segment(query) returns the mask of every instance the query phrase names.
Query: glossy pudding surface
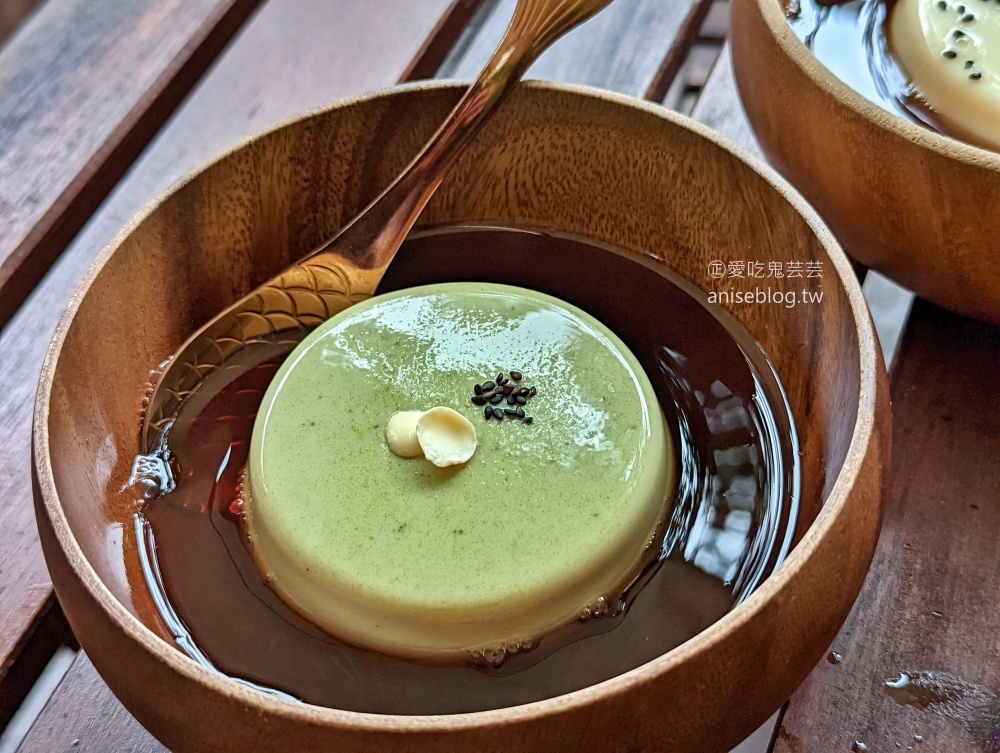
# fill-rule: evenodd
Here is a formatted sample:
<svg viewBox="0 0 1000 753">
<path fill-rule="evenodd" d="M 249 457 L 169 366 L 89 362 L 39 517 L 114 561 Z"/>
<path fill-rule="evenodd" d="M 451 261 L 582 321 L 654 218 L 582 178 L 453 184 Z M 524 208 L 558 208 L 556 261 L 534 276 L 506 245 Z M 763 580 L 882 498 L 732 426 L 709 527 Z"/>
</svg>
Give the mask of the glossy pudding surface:
<svg viewBox="0 0 1000 753">
<path fill-rule="evenodd" d="M 514 287 L 487 283 L 447 283 L 396 291 L 353 306 L 315 330 L 281 366 L 263 398 L 251 440 L 244 504 L 252 550 L 271 587 L 302 615 L 339 638 L 387 653 L 421 657 L 475 654 L 498 646 L 529 648 L 545 633 L 617 599 L 645 562 L 644 554 L 663 521 L 674 469 L 669 434 L 653 388 L 638 361 L 621 340 L 592 316 L 549 295 Z M 425 411 L 436 405 L 459 411 L 475 425 L 478 447 L 467 463 L 441 468 L 422 458 L 396 456 L 386 445 L 386 421 L 399 411 Z M 495 403 L 477 394 L 501 373 L 515 373 L 527 400 Z M 503 418 L 485 418 L 486 411 L 501 411 Z"/>
</svg>

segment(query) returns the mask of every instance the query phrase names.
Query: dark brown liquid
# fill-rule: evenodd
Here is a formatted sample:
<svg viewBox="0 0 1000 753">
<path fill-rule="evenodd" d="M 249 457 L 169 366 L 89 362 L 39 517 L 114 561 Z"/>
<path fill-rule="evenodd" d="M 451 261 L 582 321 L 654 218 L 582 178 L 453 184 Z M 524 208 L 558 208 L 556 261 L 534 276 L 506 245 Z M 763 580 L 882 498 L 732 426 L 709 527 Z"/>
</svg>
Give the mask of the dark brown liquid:
<svg viewBox="0 0 1000 753">
<path fill-rule="evenodd" d="M 895 0 L 848 0 L 844 2 L 834 2 L 811 0 L 784 0 L 790 23 L 794 31 L 821 63 L 842 81 L 861 95 L 890 112 L 942 133 L 947 132 L 917 95 L 912 85 L 892 55 L 888 22 Z"/>
<path fill-rule="evenodd" d="M 649 374 L 668 419 L 679 455 L 676 503 L 659 557 L 620 601 L 618 615 L 579 622 L 555 635 L 543 636 L 537 648 L 508 658 L 501 666 L 432 667 L 343 644 L 297 615 L 266 586 L 245 545 L 234 503 L 257 407 L 282 358 L 225 373 L 240 375 L 228 384 L 205 383 L 198 413 L 181 415 L 168 438 L 179 468 L 177 490 L 149 504 L 137 520 L 149 586 L 181 649 L 198 661 L 245 682 L 320 705 L 374 713 L 447 714 L 518 705 L 586 687 L 648 662 L 705 629 L 748 595 L 775 568 L 789 550 L 797 516 L 798 477 L 795 432 L 779 384 L 758 346 L 727 317 L 726 325 L 677 278 L 623 253 L 608 253 L 584 242 L 522 231 L 463 228 L 426 233 L 405 243 L 383 282 L 382 292 L 432 282 L 481 280 L 525 286 L 562 298 L 596 315 L 628 344 Z"/>
</svg>

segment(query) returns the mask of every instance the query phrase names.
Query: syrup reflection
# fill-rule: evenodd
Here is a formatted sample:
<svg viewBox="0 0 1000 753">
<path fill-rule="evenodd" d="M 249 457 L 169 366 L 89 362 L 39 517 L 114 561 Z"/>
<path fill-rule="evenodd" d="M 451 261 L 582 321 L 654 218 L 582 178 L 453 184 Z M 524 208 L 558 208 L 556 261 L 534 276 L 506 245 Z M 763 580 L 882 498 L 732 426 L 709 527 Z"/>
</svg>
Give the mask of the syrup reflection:
<svg viewBox="0 0 1000 753">
<path fill-rule="evenodd" d="M 762 374 L 748 361 L 753 377 L 754 390 L 750 400 L 736 394 L 717 378 L 704 390 L 689 377 L 686 357 L 676 351 L 664 346 L 658 363 L 675 414 L 679 453 L 677 500 L 663 546 L 663 559 L 679 556 L 732 589 L 736 604 L 743 600 L 783 561 L 792 545 L 792 522 L 797 518 L 797 470 L 789 458 L 796 457 L 794 426 L 767 405 L 785 405 L 784 395 L 774 374 Z"/>
</svg>

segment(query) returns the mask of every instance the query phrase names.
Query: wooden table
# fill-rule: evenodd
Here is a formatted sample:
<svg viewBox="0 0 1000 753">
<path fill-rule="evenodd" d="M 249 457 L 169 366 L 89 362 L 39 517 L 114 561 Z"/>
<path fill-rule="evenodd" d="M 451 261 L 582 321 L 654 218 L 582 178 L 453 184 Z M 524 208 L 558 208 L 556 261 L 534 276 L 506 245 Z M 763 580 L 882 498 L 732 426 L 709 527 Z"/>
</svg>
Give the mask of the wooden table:
<svg viewBox="0 0 1000 753">
<path fill-rule="evenodd" d="M 0 50 L 0 484 L 0 728 L 0 751 L 163 751 L 117 701 L 78 650 L 51 590 L 34 527 L 29 470 L 30 413 L 41 360 L 61 310 L 92 259 L 125 221 L 150 199 L 234 141 L 309 108 L 404 80 L 433 77 L 470 78 L 486 59 L 512 11 L 514 0 L 50 0 L 21 21 L 37 0 L 4 1 L 0 37 L 15 29 Z M 994 587 L 1000 580 L 1000 359 L 1000 331 L 944 312 L 913 297 L 874 273 L 863 282 L 893 374 L 894 474 L 881 543 L 865 590 L 832 648 L 841 659 L 821 662 L 773 725 L 740 747 L 745 753 L 922 749 L 946 753 L 1000 753 L 1000 608 Z M 562 41 L 534 67 L 532 76 L 605 87 L 681 109 L 753 151 L 757 150 L 737 97 L 724 40 L 728 22 L 727 0 L 618 0 L 610 10 Z M 886 692 L 885 681 L 902 673 L 934 678 L 959 700 L 902 705 Z"/>
</svg>

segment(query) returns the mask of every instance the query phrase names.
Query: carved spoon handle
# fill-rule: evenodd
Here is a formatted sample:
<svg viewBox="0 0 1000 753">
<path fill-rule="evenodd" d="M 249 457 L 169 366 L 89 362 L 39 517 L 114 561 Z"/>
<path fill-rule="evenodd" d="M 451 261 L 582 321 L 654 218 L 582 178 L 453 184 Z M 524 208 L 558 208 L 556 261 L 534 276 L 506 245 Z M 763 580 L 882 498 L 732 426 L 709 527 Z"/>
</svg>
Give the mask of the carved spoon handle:
<svg viewBox="0 0 1000 753">
<path fill-rule="evenodd" d="M 154 380 L 145 405 L 140 434 L 140 450 L 150 456 L 166 453 L 165 436 L 180 410 L 204 378 L 217 369 L 236 352 L 248 347 L 295 341 L 282 334 L 301 333 L 373 293 L 402 242 L 452 164 L 538 56 L 559 37 L 610 4 L 613 0 L 519 0 L 512 22 L 491 60 L 422 150 L 384 192 L 328 242 L 226 309 L 194 333 L 165 365 Z"/>
</svg>

